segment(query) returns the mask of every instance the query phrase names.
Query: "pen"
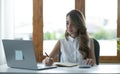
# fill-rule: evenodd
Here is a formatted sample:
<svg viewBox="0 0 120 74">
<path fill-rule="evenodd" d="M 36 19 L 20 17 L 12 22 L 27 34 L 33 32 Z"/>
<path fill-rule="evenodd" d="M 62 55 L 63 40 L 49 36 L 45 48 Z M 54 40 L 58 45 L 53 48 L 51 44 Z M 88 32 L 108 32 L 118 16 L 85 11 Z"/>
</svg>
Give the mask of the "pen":
<svg viewBox="0 0 120 74">
<path fill-rule="evenodd" d="M 45 51 L 46 56 L 49 57 L 49 56 Z"/>
</svg>

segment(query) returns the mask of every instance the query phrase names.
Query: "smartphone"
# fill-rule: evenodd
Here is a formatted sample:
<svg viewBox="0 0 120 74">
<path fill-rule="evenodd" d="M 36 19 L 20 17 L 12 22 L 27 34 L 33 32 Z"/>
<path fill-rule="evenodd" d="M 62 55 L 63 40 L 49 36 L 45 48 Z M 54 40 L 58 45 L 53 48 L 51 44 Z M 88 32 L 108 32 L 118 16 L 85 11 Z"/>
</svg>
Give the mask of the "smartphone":
<svg viewBox="0 0 120 74">
<path fill-rule="evenodd" d="M 79 68 L 91 68 L 91 65 L 79 65 Z"/>
</svg>

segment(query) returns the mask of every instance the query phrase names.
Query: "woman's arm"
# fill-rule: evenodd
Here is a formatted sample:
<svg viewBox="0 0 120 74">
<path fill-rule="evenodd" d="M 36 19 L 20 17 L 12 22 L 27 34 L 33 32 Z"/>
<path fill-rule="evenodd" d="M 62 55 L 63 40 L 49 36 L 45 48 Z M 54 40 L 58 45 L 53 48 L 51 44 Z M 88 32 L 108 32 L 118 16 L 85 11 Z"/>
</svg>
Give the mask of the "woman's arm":
<svg viewBox="0 0 120 74">
<path fill-rule="evenodd" d="M 58 54 L 59 56 L 60 50 L 60 40 L 58 40 L 55 46 L 49 56 L 50 57 L 46 57 L 42 62 L 46 65 L 50 65 L 49 66 L 53 64 L 54 63 L 54 59 Z"/>
<path fill-rule="evenodd" d="M 94 42 L 92 38 L 90 40 L 90 51 L 89 49 L 90 54 L 89 57 L 91 57 L 87 59 L 87 64 L 93 65 L 97 65 L 96 64 L 95 52 L 94 49 L 95 51 L 94 46 Z"/>
<path fill-rule="evenodd" d="M 58 40 L 55 46 L 49 56 L 51 58 L 55 58 L 58 54 L 59 56 L 60 50 L 60 40 Z"/>
</svg>

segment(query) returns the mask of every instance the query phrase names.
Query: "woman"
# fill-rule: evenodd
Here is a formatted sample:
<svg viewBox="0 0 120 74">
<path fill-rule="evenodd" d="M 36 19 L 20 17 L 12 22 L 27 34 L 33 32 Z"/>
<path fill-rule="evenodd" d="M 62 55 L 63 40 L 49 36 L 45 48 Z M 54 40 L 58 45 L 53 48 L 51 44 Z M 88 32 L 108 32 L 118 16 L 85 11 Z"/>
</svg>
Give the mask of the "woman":
<svg viewBox="0 0 120 74">
<path fill-rule="evenodd" d="M 96 64 L 94 50 L 94 46 L 93 39 L 91 38 L 89 38 L 86 27 L 85 19 L 81 11 L 77 10 L 73 10 L 69 12 L 66 16 L 66 26 L 65 39 L 58 40 L 53 50 L 50 54 L 48 58 L 47 56 L 43 61 L 44 64 L 47 65 L 52 65 L 54 62 L 54 58 L 60 54 L 61 52 L 60 62 L 64 62 L 75 63 L 80 65 L 81 64 L 85 64 L 92 65 L 92 66 Z"/>
</svg>

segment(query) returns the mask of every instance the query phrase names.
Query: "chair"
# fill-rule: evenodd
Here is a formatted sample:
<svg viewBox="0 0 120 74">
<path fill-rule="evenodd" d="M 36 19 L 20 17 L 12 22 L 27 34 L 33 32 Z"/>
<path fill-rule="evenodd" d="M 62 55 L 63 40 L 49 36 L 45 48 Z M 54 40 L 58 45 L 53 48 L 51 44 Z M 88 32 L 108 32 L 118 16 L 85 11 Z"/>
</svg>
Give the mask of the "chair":
<svg viewBox="0 0 120 74">
<path fill-rule="evenodd" d="M 93 37 L 94 43 L 94 48 L 96 61 L 96 65 L 99 65 L 99 61 L 100 51 L 100 46 L 99 42 L 95 39 Z M 59 55 L 58 61 L 60 62 L 60 58 L 61 52 Z"/>
<path fill-rule="evenodd" d="M 99 42 L 95 39 L 93 39 L 94 41 L 94 45 L 95 55 L 96 61 L 96 65 L 99 65 L 99 61 L 100 51 L 100 46 Z"/>
</svg>

